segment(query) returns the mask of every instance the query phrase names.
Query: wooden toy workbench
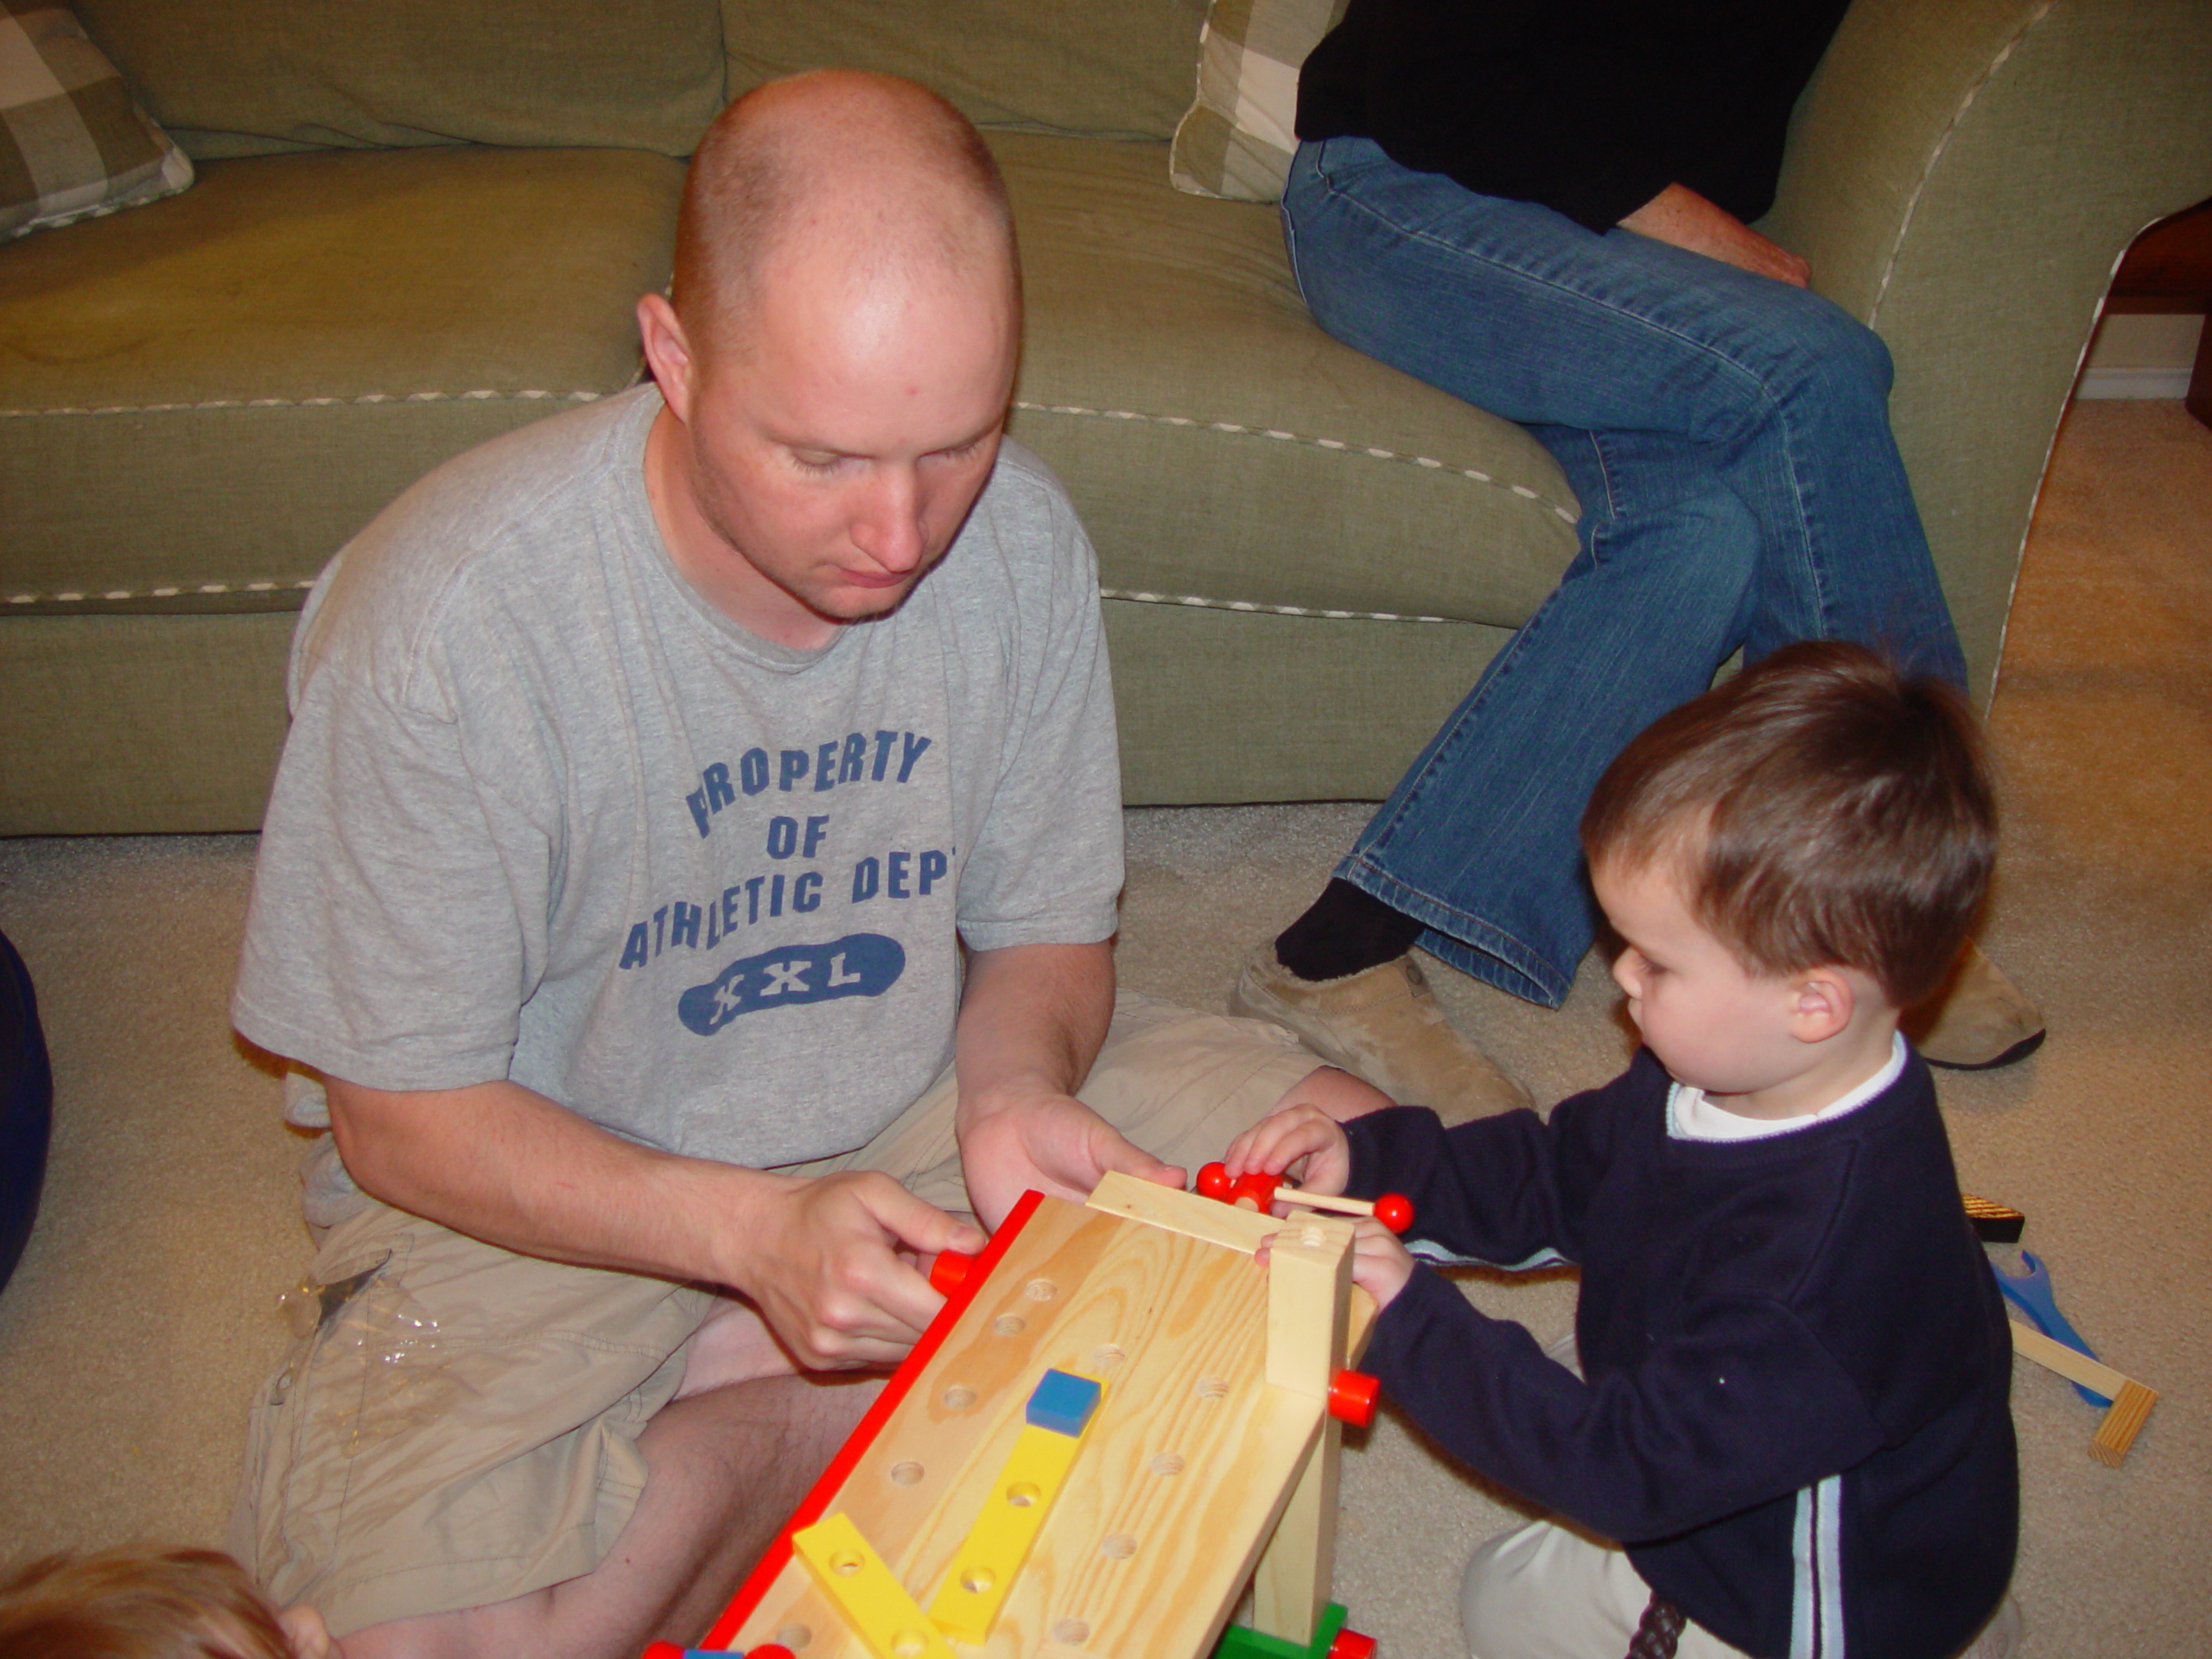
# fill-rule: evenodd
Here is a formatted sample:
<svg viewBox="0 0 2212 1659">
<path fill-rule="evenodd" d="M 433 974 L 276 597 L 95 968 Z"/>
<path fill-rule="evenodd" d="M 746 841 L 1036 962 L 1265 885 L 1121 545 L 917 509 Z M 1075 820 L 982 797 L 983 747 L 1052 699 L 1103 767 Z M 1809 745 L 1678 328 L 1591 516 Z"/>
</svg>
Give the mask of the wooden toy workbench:
<svg viewBox="0 0 2212 1659">
<path fill-rule="evenodd" d="M 869 1649 L 792 1550 L 791 1535 L 827 1516 L 848 1516 L 916 1605 L 930 1606 L 987 1503 L 995 1501 L 1033 1389 L 1049 1369 L 1097 1379 L 1104 1389 L 1084 1437 L 984 1640 L 952 1640 L 957 1659 L 1203 1659 L 1249 1582 L 1252 1629 L 1303 1649 L 1316 1638 L 1332 1570 L 1338 1427 L 1330 1395 L 1363 1345 L 1375 1309 L 1350 1283 L 1351 1223 L 1313 1215 L 1283 1220 L 1115 1175 L 1084 1205 L 1029 1194 L 1001 1227 L 855 1433 L 695 1653 L 782 1646 L 800 1659 L 868 1659 Z M 890 1645 L 890 1658 L 941 1650 L 942 1630 Z M 1255 1266 L 1253 1251 L 1272 1236 L 1269 1268 Z"/>
</svg>

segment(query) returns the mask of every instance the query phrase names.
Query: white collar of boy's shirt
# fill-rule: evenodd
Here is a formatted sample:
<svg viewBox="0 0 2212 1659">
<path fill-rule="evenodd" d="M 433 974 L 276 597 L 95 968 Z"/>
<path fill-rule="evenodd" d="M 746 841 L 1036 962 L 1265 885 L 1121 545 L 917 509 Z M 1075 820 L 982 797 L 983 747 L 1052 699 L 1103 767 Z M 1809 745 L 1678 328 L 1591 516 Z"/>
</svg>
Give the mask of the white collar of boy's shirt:
<svg viewBox="0 0 2212 1659">
<path fill-rule="evenodd" d="M 1893 1036 L 1891 1057 L 1877 1074 L 1816 1112 L 1781 1120 L 1751 1118 L 1713 1105 L 1703 1090 L 1675 1083 L 1669 1092 L 1669 1134 L 1673 1138 L 1707 1141 L 1734 1141 L 1755 1140 L 1789 1134 L 1854 1110 L 1888 1088 L 1901 1075 L 1906 1059 L 1906 1044 L 1901 1033 Z"/>
</svg>

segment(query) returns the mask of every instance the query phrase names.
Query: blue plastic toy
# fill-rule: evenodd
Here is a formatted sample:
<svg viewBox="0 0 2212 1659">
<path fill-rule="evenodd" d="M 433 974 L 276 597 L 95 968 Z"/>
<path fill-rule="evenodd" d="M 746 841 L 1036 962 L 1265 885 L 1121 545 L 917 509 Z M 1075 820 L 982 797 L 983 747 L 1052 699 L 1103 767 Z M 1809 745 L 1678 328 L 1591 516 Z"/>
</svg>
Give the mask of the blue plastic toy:
<svg viewBox="0 0 2212 1659">
<path fill-rule="evenodd" d="M 2020 1255 L 2028 1271 L 2020 1274 L 2010 1274 L 1993 1260 L 1991 1265 L 2002 1294 L 2024 1312 L 2041 1332 L 2093 1359 L 2097 1354 L 2057 1309 L 2049 1273 L 2041 1261 L 2033 1254 L 2024 1249 Z M 2100 1408 L 2110 1407 L 2111 1400 L 2076 1382 L 2075 1390 L 2088 1402 Z"/>
</svg>

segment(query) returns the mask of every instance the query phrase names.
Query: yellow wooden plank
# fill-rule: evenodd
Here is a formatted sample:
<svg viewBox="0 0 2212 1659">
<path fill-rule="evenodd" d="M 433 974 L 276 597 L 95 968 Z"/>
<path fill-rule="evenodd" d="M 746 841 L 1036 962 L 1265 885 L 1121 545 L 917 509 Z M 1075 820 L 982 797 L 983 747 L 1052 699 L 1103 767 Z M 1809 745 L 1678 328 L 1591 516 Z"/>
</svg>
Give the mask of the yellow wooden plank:
<svg viewBox="0 0 2212 1659">
<path fill-rule="evenodd" d="M 836 1511 L 791 1535 L 794 1554 L 812 1576 L 818 1589 L 835 1604 L 846 1629 L 860 1640 L 873 1659 L 957 1659 L 957 1656 L 848 1516 Z"/>
<path fill-rule="evenodd" d="M 955 1554 L 953 1563 L 928 1610 L 932 1623 L 950 1635 L 979 1645 L 988 1638 L 1000 1610 L 1023 1567 L 1076 1459 L 1083 1437 L 1026 1425 L 972 1527 Z"/>
</svg>

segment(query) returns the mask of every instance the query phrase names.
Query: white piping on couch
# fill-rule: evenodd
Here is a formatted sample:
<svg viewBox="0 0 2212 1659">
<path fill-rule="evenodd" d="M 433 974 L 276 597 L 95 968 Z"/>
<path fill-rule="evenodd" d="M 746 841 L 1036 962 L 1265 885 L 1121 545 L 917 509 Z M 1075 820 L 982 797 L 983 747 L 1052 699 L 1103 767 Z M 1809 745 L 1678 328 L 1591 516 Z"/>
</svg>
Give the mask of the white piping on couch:
<svg viewBox="0 0 2212 1659">
<path fill-rule="evenodd" d="M 144 590 L 110 589 L 96 594 L 77 590 L 63 590 L 50 594 L 22 593 L 6 594 L 5 602 L 13 606 L 41 603 L 80 603 L 93 600 L 106 601 L 224 594 L 232 593 L 270 593 L 281 590 L 305 590 L 313 588 L 314 578 L 289 582 L 259 580 L 234 583 L 211 582 L 191 585 L 162 585 Z"/>
<path fill-rule="evenodd" d="M 1232 422 L 1205 421 L 1192 417 L 1016 400 L 1013 405 L 1017 411 L 1162 425 L 1306 445 L 1335 453 L 1452 472 L 1477 483 L 1506 490 L 1517 496 L 1545 506 L 1570 525 L 1578 522 L 1579 513 L 1548 499 L 1522 485 L 1506 483 L 1478 469 L 1452 467 L 1440 460 L 1423 455 L 1407 455 L 1382 448 L 1356 445 L 1340 439 L 1310 436 L 1279 429 L 1264 429 Z"/>
<path fill-rule="evenodd" d="M 1141 603 L 1334 620 L 1353 620 L 1432 624 L 1453 622 L 1454 619 L 1433 615 L 1410 614 L 1304 607 L 1243 601 L 1225 601 L 1201 596 L 1117 588 L 1101 585 L 1101 598 Z"/>
<path fill-rule="evenodd" d="M 39 410 L 0 410 L 0 418 L 103 416 L 143 413 L 190 412 L 246 409 L 327 407 L 462 401 L 533 401 L 553 400 L 578 403 L 594 402 L 606 394 L 582 389 L 561 394 L 537 388 L 517 391 L 474 390 L 460 393 L 430 391 L 404 394 L 371 393 L 352 397 L 321 397 L 296 399 L 277 398 L 220 399 L 200 402 L 104 406 L 90 408 L 64 407 Z"/>
<path fill-rule="evenodd" d="M 2024 40 L 2050 16 L 2057 0 L 2046 0 L 2003 44 L 1972 85 L 1966 88 L 1942 131 L 1934 140 L 1911 186 L 1899 218 L 1866 321 L 1867 327 L 1876 327 L 1917 209 L 1951 141 L 1984 89 L 1992 83 Z"/>
</svg>

